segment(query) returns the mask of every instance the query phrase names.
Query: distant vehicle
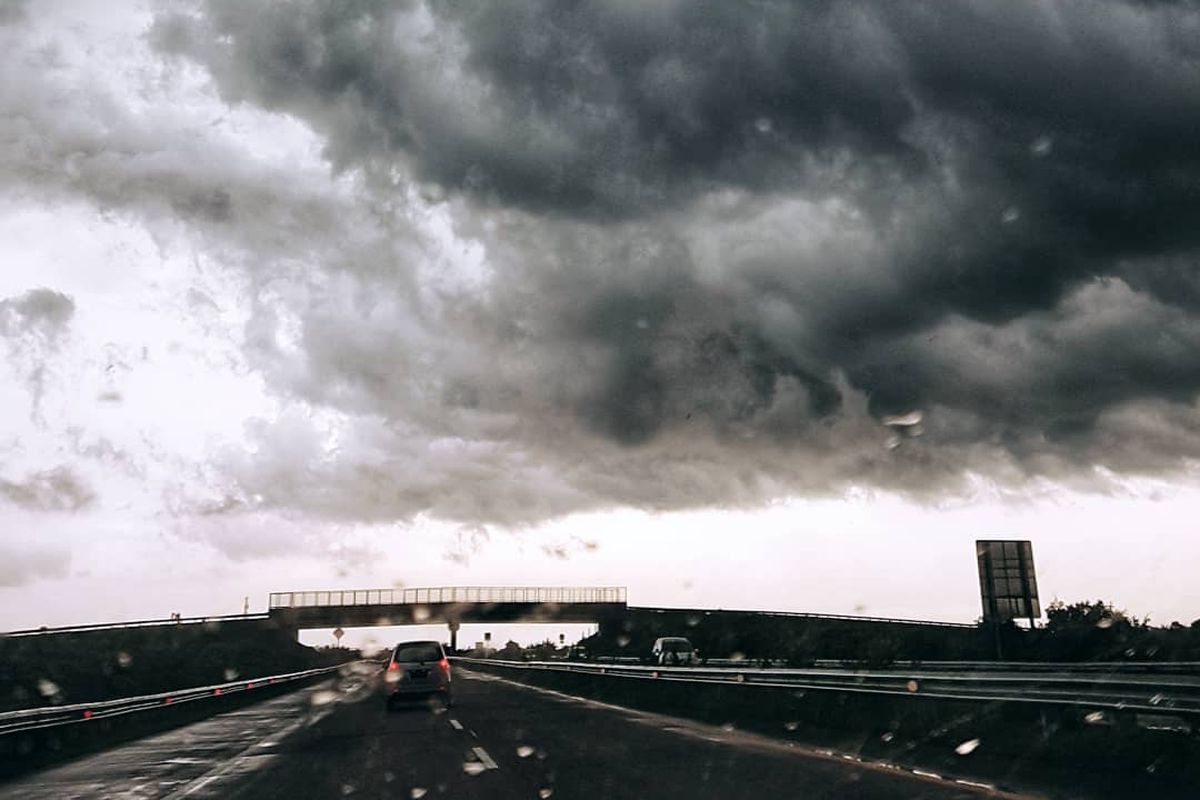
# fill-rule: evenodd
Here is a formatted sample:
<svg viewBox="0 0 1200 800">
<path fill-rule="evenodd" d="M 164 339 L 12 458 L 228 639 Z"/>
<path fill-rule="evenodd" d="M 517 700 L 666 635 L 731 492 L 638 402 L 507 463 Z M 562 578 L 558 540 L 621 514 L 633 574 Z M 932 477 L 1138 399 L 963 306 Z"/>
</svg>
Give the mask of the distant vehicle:
<svg viewBox="0 0 1200 800">
<path fill-rule="evenodd" d="M 587 661 L 591 660 L 587 647 L 579 645 L 572 645 L 567 652 L 566 659 L 570 661 Z"/>
<path fill-rule="evenodd" d="M 699 663 L 698 653 L 690 641 L 683 637 L 663 637 L 656 640 L 651 651 L 651 660 L 657 665 L 673 665 L 684 666 Z"/>
<path fill-rule="evenodd" d="M 451 672 L 450 663 L 441 644 L 435 641 L 411 641 L 398 644 L 394 650 L 384 674 L 384 681 L 388 711 L 393 710 L 401 701 L 438 698 L 446 708 L 452 707 Z"/>
</svg>

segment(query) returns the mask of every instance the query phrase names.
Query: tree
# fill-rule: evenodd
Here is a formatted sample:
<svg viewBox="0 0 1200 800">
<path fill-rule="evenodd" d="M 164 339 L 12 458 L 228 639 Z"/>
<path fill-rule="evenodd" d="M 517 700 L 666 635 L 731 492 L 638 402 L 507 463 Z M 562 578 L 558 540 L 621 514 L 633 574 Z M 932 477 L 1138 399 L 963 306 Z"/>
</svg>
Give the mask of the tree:
<svg viewBox="0 0 1200 800">
<path fill-rule="evenodd" d="M 1149 626 L 1149 618 L 1140 619 L 1130 616 L 1126 610 L 1116 608 L 1113 604 L 1098 600 L 1094 602 L 1084 601 L 1068 604 L 1056 599 L 1046 608 L 1047 627 L 1049 631 L 1086 628 L 1109 629 L 1116 628 L 1144 628 Z"/>
</svg>

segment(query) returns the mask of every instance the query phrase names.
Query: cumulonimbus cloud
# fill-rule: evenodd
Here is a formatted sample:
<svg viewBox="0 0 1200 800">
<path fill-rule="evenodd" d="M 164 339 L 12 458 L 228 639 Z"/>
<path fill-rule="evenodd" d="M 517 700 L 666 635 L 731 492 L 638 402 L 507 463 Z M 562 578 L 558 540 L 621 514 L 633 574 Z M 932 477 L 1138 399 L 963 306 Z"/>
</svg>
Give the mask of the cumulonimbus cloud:
<svg viewBox="0 0 1200 800">
<path fill-rule="evenodd" d="M 85 480 L 68 467 L 61 466 L 52 469 L 28 475 L 16 480 L 0 479 L 0 498 L 24 510 L 37 511 L 74 512 L 85 508 L 93 503 L 95 496 Z"/>
<path fill-rule="evenodd" d="M 294 116 L 318 134 L 335 175 L 361 178 L 362 194 L 325 203 L 278 170 L 254 170 L 235 160 L 218 170 L 185 169 L 179 158 L 82 160 L 98 176 L 110 167 L 144 179 L 74 181 L 77 189 L 116 203 L 123 185 L 138 208 L 170 209 L 214 240 L 242 247 L 264 293 L 245 332 L 248 357 L 278 392 L 334 416 L 332 423 L 301 415 L 250 428 L 254 451 L 228 458 L 225 509 L 273 503 L 337 517 L 389 518 L 427 513 L 474 522 L 518 522 L 616 503 L 652 508 L 759 502 L 768 497 L 866 484 L 934 495 L 963 488 L 974 474 L 1005 481 L 1180 469 L 1200 454 L 1196 409 L 1200 372 L 1200 53 L 1194 45 L 1200 13 L 1193 2 L 935 3 L 593 3 L 281 2 L 264 9 L 226 0 L 161 13 L 148 35 L 159 56 L 203 67 L 224 100 Z M 414 200 L 445 215 L 467 254 L 437 256 L 420 224 L 396 211 Z M 148 146 L 128 121 L 126 145 Z"/>
</svg>

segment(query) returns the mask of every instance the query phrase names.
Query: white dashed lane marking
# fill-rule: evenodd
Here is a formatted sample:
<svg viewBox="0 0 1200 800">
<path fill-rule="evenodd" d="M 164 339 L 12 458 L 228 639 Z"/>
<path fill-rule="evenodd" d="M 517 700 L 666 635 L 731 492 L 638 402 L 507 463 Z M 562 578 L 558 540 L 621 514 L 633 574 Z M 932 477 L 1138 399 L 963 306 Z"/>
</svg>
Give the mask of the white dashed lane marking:
<svg viewBox="0 0 1200 800">
<path fill-rule="evenodd" d="M 463 726 L 458 720 L 451 718 L 448 723 L 456 730 L 463 730 Z"/>
<path fill-rule="evenodd" d="M 479 760 L 479 762 L 483 764 L 485 768 L 491 770 L 498 769 L 498 765 L 482 747 L 474 747 L 473 751 Z"/>
</svg>

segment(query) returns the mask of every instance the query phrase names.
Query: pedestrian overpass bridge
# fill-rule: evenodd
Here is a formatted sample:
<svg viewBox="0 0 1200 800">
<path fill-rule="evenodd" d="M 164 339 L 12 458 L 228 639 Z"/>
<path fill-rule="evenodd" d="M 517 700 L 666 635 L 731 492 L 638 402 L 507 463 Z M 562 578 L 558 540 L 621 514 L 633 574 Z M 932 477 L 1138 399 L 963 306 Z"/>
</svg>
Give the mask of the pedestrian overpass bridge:
<svg viewBox="0 0 1200 800">
<path fill-rule="evenodd" d="M 270 593 L 268 615 L 279 627 L 296 635 L 303 629 L 445 623 L 449 626 L 451 648 L 457 647 L 457 632 L 461 623 L 563 622 L 596 623 L 624 615 L 627 595 L 625 587 L 461 587 L 448 587 L 280 592 Z"/>
</svg>

